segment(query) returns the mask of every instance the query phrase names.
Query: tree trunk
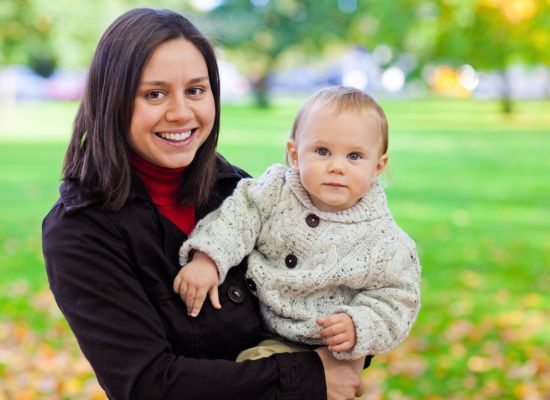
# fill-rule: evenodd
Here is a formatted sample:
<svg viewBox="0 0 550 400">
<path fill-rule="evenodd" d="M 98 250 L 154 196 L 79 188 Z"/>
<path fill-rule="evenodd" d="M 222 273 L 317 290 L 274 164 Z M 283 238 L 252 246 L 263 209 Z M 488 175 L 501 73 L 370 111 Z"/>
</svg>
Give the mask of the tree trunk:
<svg viewBox="0 0 550 400">
<path fill-rule="evenodd" d="M 268 108 L 270 104 L 268 83 L 268 74 L 266 73 L 257 78 L 252 81 L 252 88 L 255 100 L 256 105 L 261 108 Z"/>
<path fill-rule="evenodd" d="M 513 112 L 513 104 L 511 96 L 511 90 L 510 83 L 507 70 L 503 68 L 501 75 L 502 79 L 501 102 L 501 110 L 504 114 L 509 115 Z"/>
</svg>

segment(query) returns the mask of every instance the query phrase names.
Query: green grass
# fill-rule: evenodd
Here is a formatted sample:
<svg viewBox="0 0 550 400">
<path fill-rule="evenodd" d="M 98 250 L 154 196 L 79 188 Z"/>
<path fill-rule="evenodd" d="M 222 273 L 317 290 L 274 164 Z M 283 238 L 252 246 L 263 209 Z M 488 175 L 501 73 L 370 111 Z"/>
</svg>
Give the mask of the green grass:
<svg viewBox="0 0 550 400">
<path fill-rule="evenodd" d="M 550 184 L 550 103 L 523 102 L 516 104 L 516 114 L 507 117 L 499 113 L 499 103 L 431 98 L 433 99 L 382 101 L 390 122 L 390 168 L 383 178 L 395 218 L 417 243 L 423 267 L 422 310 L 410 337 L 393 352 L 376 358 L 373 366 L 364 373 L 370 398 L 457 398 L 540 398 L 550 391 L 550 293 Z M 56 199 L 62 159 L 76 105 L 72 103 L 20 104 L 9 115 L 0 115 L 0 205 L 0 323 L 17 325 L 44 335 L 54 348 L 74 346 L 71 336 L 54 306 L 44 300 L 47 286 L 40 249 L 40 221 Z M 224 105 L 219 150 L 231 161 L 257 176 L 270 164 L 284 160 L 284 145 L 299 102 L 261 110 L 248 106 Z M 13 374 L 10 363 L 0 358 L 0 382 Z M 9 341 L 0 324 L 0 348 Z M 37 350 L 27 349 L 27 358 L 35 357 Z M 70 374 L 59 379 L 75 379 Z"/>
</svg>

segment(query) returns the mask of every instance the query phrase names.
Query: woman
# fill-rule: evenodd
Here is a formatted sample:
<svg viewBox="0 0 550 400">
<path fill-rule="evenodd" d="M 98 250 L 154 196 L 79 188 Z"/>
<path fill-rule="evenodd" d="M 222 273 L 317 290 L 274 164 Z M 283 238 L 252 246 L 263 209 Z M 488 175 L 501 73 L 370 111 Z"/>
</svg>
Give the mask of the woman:
<svg viewBox="0 0 550 400">
<path fill-rule="evenodd" d="M 219 205 L 232 191 L 244 172 L 229 164 L 215 152 L 220 118 L 219 78 L 214 51 L 201 33 L 183 16 L 167 10 L 135 9 L 119 17 L 106 31 L 97 47 L 90 69 L 86 92 L 76 117 L 71 141 L 66 155 L 61 196 L 43 222 L 43 248 L 51 290 L 107 395 L 114 399 L 346 399 L 361 391 L 357 372 L 331 358 L 325 348 L 303 353 L 281 354 L 262 360 L 239 363 L 232 361 L 239 352 L 260 341 L 260 322 L 256 304 L 244 281 L 245 264 L 233 269 L 219 289 L 221 310 L 206 306 L 197 318 L 187 316 L 185 304 L 172 291 L 172 282 L 179 269 L 177 257 L 179 247 L 198 219 Z"/>
</svg>

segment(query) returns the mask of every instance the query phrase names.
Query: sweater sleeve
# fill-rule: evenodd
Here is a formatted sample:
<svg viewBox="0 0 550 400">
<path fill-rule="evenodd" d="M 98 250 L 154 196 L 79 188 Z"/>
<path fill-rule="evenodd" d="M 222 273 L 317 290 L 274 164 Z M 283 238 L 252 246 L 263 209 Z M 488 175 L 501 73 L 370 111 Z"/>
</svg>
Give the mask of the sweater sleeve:
<svg viewBox="0 0 550 400">
<path fill-rule="evenodd" d="M 189 257 L 192 250 L 199 250 L 207 254 L 216 264 L 218 268 L 220 282 L 224 281 L 229 268 L 240 263 L 254 248 L 264 220 L 268 216 L 280 195 L 284 177 L 285 166 L 275 165 L 268 169 L 258 180 L 252 179 L 242 179 L 231 196 L 225 199 L 221 206 L 201 220 L 194 229 L 188 240 L 184 242 L 180 250 L 180 264 L 184 265 L 189 261 Z"/>
<path fill-rule="evenodd" d="M 417 316 L 420 306 L 420 273 L 421 269 L 414 244 L 408 237 L 401 237 L 401 240 L 396 240 L 378 255 L 374 269 L 365 279 L 368 284 L 365 289 L 358 293 L 349 305 L 339 306 L 334 309 L 333 313 L 345 312 L 353 319 L 356 331 L 356 345 L 349 352 L 332 353 L 338 359 L 354 359 L 368 355 L 375 355 L 389 351 L 403 341 L 408 334 Z"/>
<path fill-rule="evenodd" d="M 175 353 L 172 342 L 168 339 L 165 323 L 171 322 L 162 319 L 156 306 L 152 303 L 132 266 L 129 251 L 124 239 L 109 218 L 84 212 L 68 215 L 58 205 L 46 218 L 43 225 L 43 248 L 50 287 L 59 306 L 74 333 L 83 352 L 93 368 L 99 382 L 110 399 L 121 400 L 138 399 L 189 399 L 216 400 L 221 398 L 270 400 L 274 398 L 287 399 L 301 398 L 309 400 L 326 399 L 326 393 L 322 365 L 317 353 L 311 352 L 278 355 L 260 360 L 241 363 L 219 359 L 214 360 L 189 357 Z M 183 337 L 176 340 L 190 340 Z M 232 318 L 228 313 L 225 318 Z"/>
</svg>

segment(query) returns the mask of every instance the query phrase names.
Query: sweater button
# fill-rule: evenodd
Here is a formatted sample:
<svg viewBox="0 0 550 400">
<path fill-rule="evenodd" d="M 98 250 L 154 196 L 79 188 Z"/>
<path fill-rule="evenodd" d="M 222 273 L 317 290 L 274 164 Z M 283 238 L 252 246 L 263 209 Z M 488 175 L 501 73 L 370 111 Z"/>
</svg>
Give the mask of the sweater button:
<svg viewBox="0 0 550 400">
<path fill-rule="evenodd" d="M 314 228 L 318 226 L 320 221 L 319 217 L 314 214 L 309 214 L 306 218 L 306 222 L 308 226 Z"/>
<path fill-rule="evenodd" d="M 244 302 L 244 295 L 240 288 L 235 286 L 230 286 L 227 292 L 229 299 L 235 303 L 240 304 Z"/>
<path fill-rule="evenodd" d="M 298 260 L 296 256 L 292 254 L 290 254 L 286 256 L 285 261 L 286 266 L 291 269 L 296 267 Z"/>
<path fill-rule="evenodd" d="M 257 289 L 255 282 L 250 278 L 247 278 L 246 280 L 246 284 L 248 288 L 252 291 L 256 291 Z"/>
</svg>

